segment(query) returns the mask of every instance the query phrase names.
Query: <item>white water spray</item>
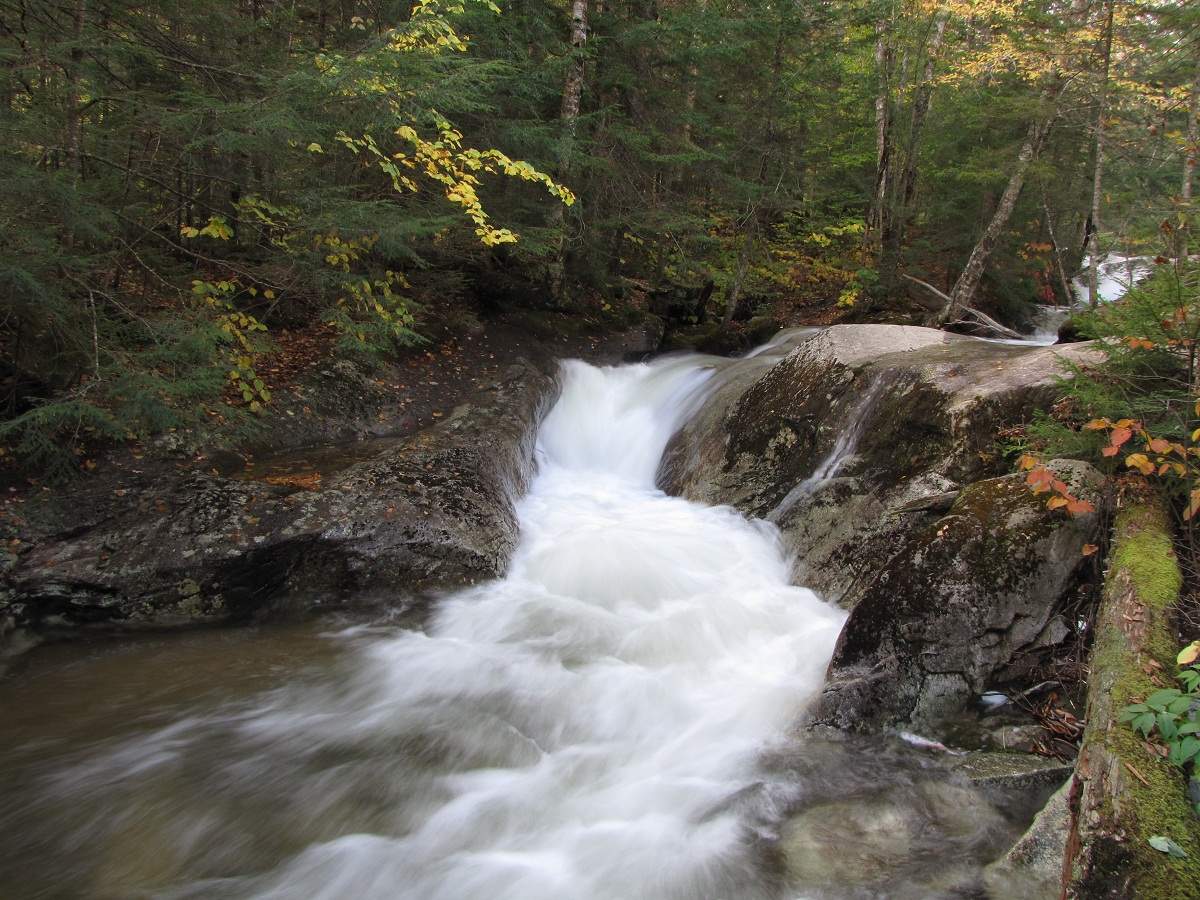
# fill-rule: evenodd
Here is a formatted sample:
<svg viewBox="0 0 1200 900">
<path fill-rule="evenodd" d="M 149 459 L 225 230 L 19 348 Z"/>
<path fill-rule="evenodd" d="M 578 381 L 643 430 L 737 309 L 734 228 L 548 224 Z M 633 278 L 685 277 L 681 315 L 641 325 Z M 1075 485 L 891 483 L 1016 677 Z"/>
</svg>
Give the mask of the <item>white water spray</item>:
<svg viewBox="0 0 1200 900">
<path fill-rule="evenodd" d="M 734 798 L 756 780 L 755 763 L 764 748 L 778 740 L 819 685 L 845 614 L 790 583 L 773 526 L 747 520 L 731 509 L 705 507 L 658 492 L 653 477 L 665 444 L 701 394 L 712 369 L 702 360 L 682 358 L 612 369 L 568 362 L 561 397 L 543 425 L 539 442 L 540 472 L 519 507 L 521 539 L 507 578 L 445 598 L 425 631 L 365 641 L 349 682 L 285 691 L 220 722 L 231 765 L 218 775 L 227 796 L 242 790 L 288 794 L 281 801 L 306 812 L 319 838 L 254 873 L 207 864 L 215 876 L 193 880 L 171 896 L 457 900 L 660 900 L 766 896 L 765 878 Z M 161 739 L 142 737 L 148 758 L 141 767 L 124 758 L 107 783 L 174 766 L 218 726 L 211 720 L 177 726 L 165 755 Z M 202 808 L 206 798 L 193 802 L 191 841 L 218 840 L 236 823 Z M 97 782 L 94 764 L 81 779 Z"/>
<path fill-rule="evenodd" d="M 875 407 L 886 392 L 891 380 L 878 376 L 868 387 L 849 413 L 847 424 L 839 432 L 829 453 L 810 475 L 795 485 L 773 510 L 767 516 L 768 521 L 778 522 L 803 498 L 813 493 L 821 486 L 835 477 L 843 467 L 855 454 Z"/>
</svg>

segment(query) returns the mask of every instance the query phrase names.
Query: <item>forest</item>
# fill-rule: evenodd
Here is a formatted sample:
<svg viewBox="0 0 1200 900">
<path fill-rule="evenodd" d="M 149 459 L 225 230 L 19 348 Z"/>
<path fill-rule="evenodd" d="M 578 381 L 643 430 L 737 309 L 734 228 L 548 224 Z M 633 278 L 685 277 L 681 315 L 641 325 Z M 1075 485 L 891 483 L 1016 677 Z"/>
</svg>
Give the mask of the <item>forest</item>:
<svg viewBox="0 0 1200 900">
<path fill-rule="evenodd" d="M 1200 97 L 1200 16 L 1189 3 L 1112 0 L 1060 2 L 606 2 L 342 0 L 60 0 L 5 0 L 0 7 L 3 106 L 2 403 L 0 439 L 11 467 L 37 475 L 70 473 L 95 445 L 192 428 L 234 445 L 249 439 L 274 386 L 261 361 L 281 352 L 279 335 L 307 335 L 322 357 L 380 358 L 430 341 L 455 322 L 514 309 L 550 309 L 618 324 L 667 306 L 690 342 L 735 347 L 748 322 L 890 321 L 979 324 L 973 309 L 1023 332 L 1035 303 L 1067 304 L 1087 258 L 1110 252 L 1187 260 Z"/>
<path fill-rule="evenodd" d="M 1176 899 L 1200 897 L 1200 15 L 1181 0 L 0 0 L 0 723 L 0 896 L 424 900 Z"/>
</svg>

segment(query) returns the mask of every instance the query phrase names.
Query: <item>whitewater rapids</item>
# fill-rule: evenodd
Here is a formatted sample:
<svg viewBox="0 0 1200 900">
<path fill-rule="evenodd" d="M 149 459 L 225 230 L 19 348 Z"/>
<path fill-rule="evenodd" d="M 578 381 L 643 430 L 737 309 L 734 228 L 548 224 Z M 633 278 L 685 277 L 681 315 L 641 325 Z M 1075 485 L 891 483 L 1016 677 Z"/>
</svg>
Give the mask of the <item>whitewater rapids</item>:
<svg viewBox="0 0 1200 900">
<path fill-rule="evenodd" d="M 788 582 L 788 568 L 772 528 L 725 508 L 710 508 L 663 495 L 653 481 L 666 442 L 702 393 L 710 371 L 697 362 L 671 361 L 603 369 L 572 361 L 563 366 L 563 393 L 539 432 L 539 473 L 519 508 L 521 541 L 506 578 L 445 600 L 425 633 L 412 632 L 373 644 L 350 691 L 322 706 L 267 710 L 244 724 L 267 741 L 341 742 L 351 735 L 377 742 L 416 736 L 429 746 L 431 770 L 397 811 L 396 826 L 384 833 L 350 835 L 312 846 L 274 872 L 242 885 L 248 894 L 265 897 L 531 900 L 719 897 L 746 881 L 750 867 L 742 825 L 722 804 L 751 781 L 757 752 L 781 733 L 820 684 L 845 614 Z"/>
<path fill-rule="evenodd" d="M 460 900 L 681 900 L 775 897 L 779 889 L 762 867 L 761 834 L 742 800 L 762 775 L 755 768 L 819 688 L 845 614 L 789 581 L 789 568 L 773 525 L 663 494 L 654 484 L 666 442 L 712 386 L 715 361 L 692 357 L 607 368 L 564 363 L 561 395 L 539 431 L 537 475 L 519 505 L 520 541 L 507 577 L 445 597 L 420 631 L 360 626 L 323 639 L 342 648 L 337 668 L 296 673 L 285 686 L 216 705 L 196 704 L 89 749 L 36 785 L 36 799 L 11 805 L 10 845 L 47 838 L 84 856 L 70 881 L 82 896 Z"/>
</svg>

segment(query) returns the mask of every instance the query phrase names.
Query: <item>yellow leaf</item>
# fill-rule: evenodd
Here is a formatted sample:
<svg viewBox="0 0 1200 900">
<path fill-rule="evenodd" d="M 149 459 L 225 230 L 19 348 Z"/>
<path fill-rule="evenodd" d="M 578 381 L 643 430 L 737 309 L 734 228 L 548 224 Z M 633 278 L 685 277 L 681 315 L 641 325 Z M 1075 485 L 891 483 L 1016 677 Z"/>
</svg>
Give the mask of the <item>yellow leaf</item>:
<svg viewBox="0 0 1200 900">
<path fill-rule="evenodd" d="M 1194 641 L 1182 650 L 1177 657 L 1177 663 L 1180 667 L 1189 665 L 1196 661 L 1200 656 L 1200 641 Z"/>
<path fill-rule="evenodd" d="M 1155 469 L 1154 464 L 1147 458 L 1145 454 L 1138 453 L 1126 456 L 1125 463 L 1127 467 L 1138 469 L 1143 475 L 1149 475 L 1153 473 Z"/>
</svg>

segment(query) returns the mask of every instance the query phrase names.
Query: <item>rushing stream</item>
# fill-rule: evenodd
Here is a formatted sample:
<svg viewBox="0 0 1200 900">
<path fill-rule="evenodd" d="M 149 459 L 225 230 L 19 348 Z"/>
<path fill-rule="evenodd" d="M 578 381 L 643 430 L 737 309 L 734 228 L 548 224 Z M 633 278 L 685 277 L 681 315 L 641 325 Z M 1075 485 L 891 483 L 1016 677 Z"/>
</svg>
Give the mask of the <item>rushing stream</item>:
<svg viewBox="0 0 1200 900">
<path fill-rule="evenodd" d="M 0 892 L 5 897 L 142 897 L 412 898 L 416 900 L 702 900 L 844 895 L 789 886 L 768 851 L 781 810 L 805 794 L 820 814 L 792 840 L 820 866 L 842 854 L 848 896 L 903 896 L 905 889 L 863 888 L 862 829 L 900 833 L 906 843 L 875 863 L 898 877 L 918 865 L 926 875 L 985 858 L 1012 835 L 1012 824 L 965 789 L 926 781 L 923 765 L 876 744 L 868 754 L 786 737 L 803 704 L 819 687 L 845 614 L 789 581 L 789 568 L 772 525 L 665 495 L 654 484 L 665 442 L 702 396 L 714 370 L 700 357 L 612 368 L 566 363 L 562 395 L 539 434 L 539 473 L 519 508 L 521 542 L 506 578 L 443 598 L 425 623 L 290 625 L 54 648 L 0 684 L 5 734 L 0 746 Z M 870 806 L 837 808 L 857 794 Z M 938 893 L 915 886 L 911 897 Z"/>
</svg>

